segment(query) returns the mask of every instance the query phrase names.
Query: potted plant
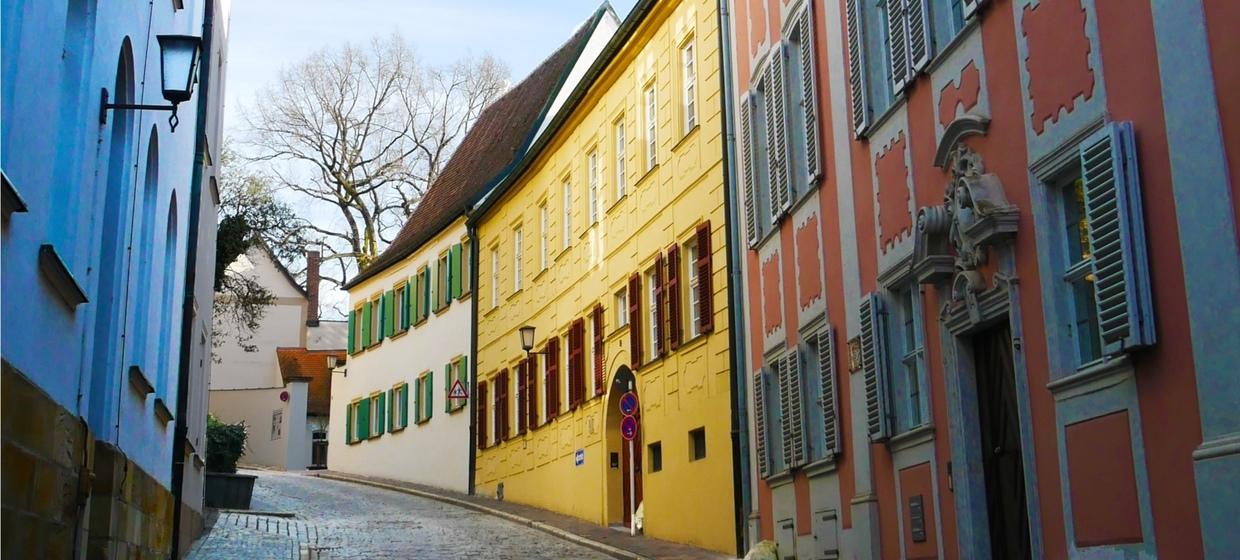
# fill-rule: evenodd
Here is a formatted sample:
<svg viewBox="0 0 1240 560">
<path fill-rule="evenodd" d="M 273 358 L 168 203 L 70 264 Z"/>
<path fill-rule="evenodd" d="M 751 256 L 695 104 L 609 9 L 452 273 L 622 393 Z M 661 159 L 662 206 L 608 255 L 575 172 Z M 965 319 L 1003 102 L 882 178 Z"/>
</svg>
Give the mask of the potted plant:
<svg viewBox="0 0 1240 560">
<path fill-rule="evenodd" d="M 206 433 L 207 439 L 205 488 L 203 493 L 207 507 L 238 509 L 249 509 L 256 475 L 237 474 L 236 464 L 243 453 L 248 436 L 246 426 L 243 422 L 236 424 L 225 424 L 213 415 L 208 415 Z"/>
</svg>

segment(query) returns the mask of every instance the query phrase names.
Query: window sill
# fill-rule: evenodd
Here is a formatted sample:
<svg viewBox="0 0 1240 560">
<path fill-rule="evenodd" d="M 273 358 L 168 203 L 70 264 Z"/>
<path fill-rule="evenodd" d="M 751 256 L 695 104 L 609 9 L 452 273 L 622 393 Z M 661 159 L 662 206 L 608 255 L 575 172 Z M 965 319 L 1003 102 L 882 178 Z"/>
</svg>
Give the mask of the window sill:
<svg viewBox="0 0 1240 560">
<path fill-rule="evenodd" d="M 636 187 L 640 187 L 650 177 L 659 169 L 659 164 L 655 162 L 655 164 L 644 171 L 644 172 L 634 185 Z"/>
<path fill-rule="evenodd" d="M 483 312 L 483 316 L 489 316 L 496 312 L 497 311 L 499 307 L 496 305 L 492 305 L 490 308 Z"/>
<path fill-rule="evenodd" d="M 613 330 L 606 336 L 605 341 L 610 341 L 614 339 L 619 338 L 621 334 L 629 332 L 629 324 L 625 324 L 618 327 Z"/>
<path fill-rule="evenodd" d="M 932 423 L 927 423 L 890 437 L 886 443 L 889 449 L 894 452 L 908 449 L 934 441 L 934 427 Z"/>
<path fill-rule="evenodd" d="M 680 345 L 669 353 L 676 352 L 681 352 L 691 350 L 704 344 L 707 339 L 706 333 L 700 333 L 681 342 Z"/>
<path fill-rule="evenodd" d="M 429 422 L 431 418 L 427 418 L 423 419 L 417 420 L 416 419 L 415 424 L 420 426 L 425 424 Z"/>
<path fill-rule="evenodd" d="M 396 428 L 392 428 L 389 433 L 395 434 L 401 432 L 405 430 L 407 426 L 403 426 Z"/>
<path fill-rule="evenodd" d="M 609 204 L 604 212 L 609 216 L 623 201 L 627 199 L 627 190 L 626 193 L 618 197 L 612 201 L 610 205 Z"/>
<path fill-rule="evenodd" d="M 462 405 L 463 406 L 458 406 L 447 411 L 448 414 L 454 414 L 459 412 L 465 409 L 466 407 Z"/>
<path fill-rule="evenodd" d="M 514 299 L 522 293 L 524 289 L 522 288 L 517 288 L 509 294 L 505 299 L 505 301 L 510 301 Z"/>
<path fill-rule="evenodd" d="M 469 299 L 472 295 L 472 291 L 465 291 L 467 292 L 463 292 L 460 296 L 455 299 L 455 301 L 465 301 Z"/>
<path fill-rule="evenodd" d="M 826 458 L 817 460 L 806 465 L 801 468 L 802 472 L 809 478 L 813 478 L 836 471 L 838 467 L 836 456 L 832 455 Z"/>
<path fill-rule="evenodd" d="M 695 135 L 695 134 L 700 128 L 700 123 L 695 123 L 693 127 L 686 132 L 684 134 L 671 149 L 673 153 L 677 152 L 679 148 L 686 144 L 690 137 Z"/>
<path fill-rule="evenodd" d="M 1131 376 L 1132 372 L 1131 358 L 1125 353 L 1115 358 L 1096 361 L 1079 368 L 1075 373 L 1048 383 L 1047 387 L 1057 401 L 1065 400 L 1078 396 L 1095 392 L 1120 383 Z"/>
<path fill-rule="evenodd" d="M 786 469 L 771 475 L 765 479 L 769 487 L 774 488 L 792 483 L 794 478 L 791 469 Z"/>
<path fill-rule="evenodd" d="M 543 276 L 545 276 L 549 269 L 549 265 L 548 267 L 542 269 L 537 272 L 533 278 L 535 282 L 539 281 Z"/>
<path fill-rule="evenodd" d="M 406 329 L 401 331 L 393 333 L 393 334 L 388 336 L 385 340 L 393 340 L 402 337 L 408 333 L 410 329 Z"/>
</svg>

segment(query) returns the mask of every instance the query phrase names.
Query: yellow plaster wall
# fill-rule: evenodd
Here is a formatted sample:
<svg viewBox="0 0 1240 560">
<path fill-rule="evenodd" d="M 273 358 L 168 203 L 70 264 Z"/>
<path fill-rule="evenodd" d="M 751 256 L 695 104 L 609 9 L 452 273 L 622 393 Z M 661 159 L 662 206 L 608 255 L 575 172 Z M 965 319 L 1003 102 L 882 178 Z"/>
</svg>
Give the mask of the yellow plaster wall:
<svg viewBox="0 0 1240 560">
<path fill-rule="evenodd" d="M 730 430 L 730 397 L 726 300 L 726 261 L 717 17 L 713 0 L 660 1 L 535 162 L 479 223 L 478 324 L 478 377 L 490 385 L 497 370 L 512 368 L 523 356 L 517 329 L 524 324 L 536 326 L 536 347 L 541 350 L 551 335 L 564 337 L 574 318 L 586 319 L 586 405 L 546 423 L 542 416 L 544 393 L 541 356 L 538 377 L 539 428 L 478 451 L 476 479 L 478 493 L 492 495 L 503 482 L 505 499 L 558 511 L 600 524 L 620 522 L 619 470 L 608 469 L 608 451 L 620 452 L 618 431 L 607 423 L 607 410 L 615 407 L 614 396 L 593 397 L 591 308 L 600 302 L 605 308 L 607 384 L 620 366 L 630 362 L 628 327 L 618 329 L 613 296 L 634 272 L 644 272 L 669 245 L 690 240 L 697 225 L 709 219 L 713 249 L 714 332 L 683 343 L 680 349 L 636 371 L 643 418 L 641 445 L 662 442 L 663 471 L 651 474 L 648 458 L 643 468 L 646 535 L 727 552 L 735 549 Z M 694 41 L 697 65 L 696 98 L 698 128 L 683 132 L 681 47 L 689 37 Z M 658 96 L 658 166 L 647 172 L 645 163 L 642 91 L 654 79 Z M 587 205 L 587 153 L 598 148 L 603 215 L 597 225 L 589 227 Z M 613 123 L 621 117 L 626 124 L 627 196 L 616 200 Z M 570 247 L 562 249 L 562 196 L 565 177 L 572 183 Z M 513 227 L 523 228 L 522 290 L 514 292 Z M 707 458 L 690 462 L 689 431 L 701 427 L 706 430 Z M 540 202 L 548 206 L 548 268 L 540 271 Z M 499 255 L 497 299 L 492 299 L 492 249 Z M 687 275 L 682 274 L 682 315 L 688 321 Z M 494 422 L 494 386 L 488 388 L 488 421 Z M 515 415 L 515 377 L 510 373 L 510 409 Z M 574 467 L 574 451 L 585 450 L 585 464 Z M 561 354 L 561 392 L 566 384 L 567 363 Z M 648 316 L 643 304 L 643 330 Z"/>
</svg>

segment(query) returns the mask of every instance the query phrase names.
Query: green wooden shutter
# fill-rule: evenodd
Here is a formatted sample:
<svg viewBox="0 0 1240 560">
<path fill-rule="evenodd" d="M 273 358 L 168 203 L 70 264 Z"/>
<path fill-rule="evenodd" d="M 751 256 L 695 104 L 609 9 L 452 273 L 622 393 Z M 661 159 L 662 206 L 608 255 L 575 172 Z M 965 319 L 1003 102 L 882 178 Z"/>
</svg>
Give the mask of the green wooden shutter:
<svg viewBox="0 0 1240 560">
<path fill-rule="evenodd" d="M 450 361 L 449 363 L 445 365 L 444 376 L 445 381 L 443 390 L 445 391 L 444 406 L 444 412 L 451 412 L 453 409 L 453 401 L 448 397 L 452 386 L 453 376 L 453 367 Z"/>
<path fill-rule="evenodd" d="M 395 296 L 393 290 L 388 290 L 384 295 L 384 322 L 385 335 L 389 337 L 395 332 Z"/>
<path fill-rule="evenodd" d="M 359 440 L 368 439 L 370 434 L 370 413 L 369 398 L 363 398 L 358 404 L 358 424 Z"/>
<path fill-rule="evenodd" d="M 353 354 L 356 352 L 355 343 L 356 315 L 355 311 L 350 311 L 348 315 L 348 329 L 347 350 L 348 354 Z"/>
<path fill-rule="evenodd" d="M 414 274 L 413 281 L 414 291 L 411 296 L 412 322 L 416 323 L 421 321 L 424 305 L 423 306 L 424 299 L 422 295 L 422 275 L 420 271 Z"/>
<path fill-rule="evenodd" d="M 431 269 L 428 267 L 422 270 L 420 274 L 422 278 L 422 286 L 420 294 L 422 299 L 421 306 L 421 311 L 420 318 L 425 319 L 429 316 L 429 312 L 431 308 Z"/>
<path fill-rule="evenodd" d="M 403 301 L 399 303 L 403 305 L 404 311 L 402 318 L 402 322 L 401 326 L 402 330 L 407 330 L 412 323 L 414 314 L 414 308 L 413 303 L 416 299 L 413 295 L 412 290 L 413 286 L 411 281 L 408 278 L 405 283 L 403 294 Z"/>
<path fill-rule="evenodd" d="M 387 396 L 386 392 L 381 392 L 379 395 L 379 415 L 378 419 L 379 423 L 379 428 L 378 433 L 381 434 L 388 431 L 387 412 Z"/>
<path fill-rule="evenodd" d="M 468 370 L 468 358 L 462 358 L 459 363 L 458 374 L 458 378 L 461 382 L 463 387 L 468 392 L 469 386 L 470 388 Z M 463 399 L 458 401 L 458 408 L 463 408 L 468 403 L 468 399 Z"/>
<path fill-rule="evenodd" d="M 438 263 L 432 263 L 432 264 L 429 270 L 430 284 L 430 291 L 431 310 L 437 313 L 440 309 L 440 288 L 438 285 L 438 269 Z"/>
<path fill-rule="evenodd" d="M 462 244 L 454 244 L 450 251 L 450 258 L 452 263 L 451 270 L 451 294 L 454 299 L 459 299 L 462 295 L 463 265 Z"/>
<path fill-rule="evenodd" d="M 424 387 L 425 396 L 424 409 L 424 420 L 428 420 L 432 417 L 433 411 L 433 375 L 429 374 L 425 376 Z"/>
<path fill-rule="evenodd" d="M 1137 167 L 1134 137 L 1131 122 L 1110 124 L 1085 140 L 1080 147 L 1080 157 L 1085 196 L 1085 203 L 1097 313 L 1104 354 L 1110 355 L 1154 344 L 1155 334 L 1139 179 Z"/>
<path fill-rule="evenodd" d="M 373 312 L 371 302 L 367 301 L 363 306 L 362 331 L 363 349 L 372 345 L 372 332 L 371 334 L 372 316 Z"/>
<path fill-rule="evenodd" d="M 401 385 L 400 398 L 400 422 L 402 427 L 408 426 L 408 398 L 409 390 L 408 383 L 404 383 Z"/>
<path fill-rule="evenodd" d="M 867 416 L 868 431 L 871 441 L 881 441 L 889 438 L 889 407 L 888 403 L 886 335 L 882 300 L 874 293 L 870 293 L 862 300 L 860 308 L 861 330 L 861 346 Z"/>
<path fill-rule="evenodd" d="M 378 322 L 377 327 L 379 331 L 375 334 L 376 342 L 382 342 L 385 337 L 388 313 L 387 294 L 381 293 L 379 298 L 376 304 L 377 308 L 375 312 L 378 313 Z"/>
<path fill-rule="evenodd" d="M 351 403 L 346 406 L 345 415 L 346 419 L 345 440 L 346 444 L 351 444 L 353 441 L 354 430 L 353 421 L 353 416 L 352 412 L 356 404 Z"/>
</svg>

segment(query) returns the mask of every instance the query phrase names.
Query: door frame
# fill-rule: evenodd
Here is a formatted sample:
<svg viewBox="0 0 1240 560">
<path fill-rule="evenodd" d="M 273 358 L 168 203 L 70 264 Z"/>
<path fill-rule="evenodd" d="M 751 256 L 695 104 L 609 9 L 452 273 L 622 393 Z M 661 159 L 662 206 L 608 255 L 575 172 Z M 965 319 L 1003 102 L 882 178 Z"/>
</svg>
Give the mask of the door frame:
<svg viewBox="0 0 1240 560">
<path fill-rule="evenodd" d="M 618 407 L 619 398 L 630 390 L 638 395 L 638 415 L 640 419 L 644 401 L 641 395 L 635 373 L 627 365 L 621 364 L 612 375 L 605 398 L 604 425 L 604 440 L 606 444 L 604 452 L 606 473 L 605 488 L 609 490 L 614 482 L 613 477 L 619 478 L 621 511 L 619 522 L 627 528 L 631 522 L 632 508 L 625 508 L 624 504 L 628 499 L 628 488 L 625 478 L 627 466 L 626 456 L 628 445 L 619 434 L 619 422 L 622 416 Z M 644 451 L 643 447 L 644 427 L 640 426 L 633 444 L 635 457 L 634 471 L 636 475 L 637 495 L 643 495 Z M 619 469 L 611 469 L 609 463 L 612 451 L 620 457 Z M 605 524 L 611 525 L 610 506 L 604 512 Z M 619 448 L 612 448 L 613 432 Z M 631 380 L 632 384 L 631 388 L 624 385 Z"/>
</svg>

